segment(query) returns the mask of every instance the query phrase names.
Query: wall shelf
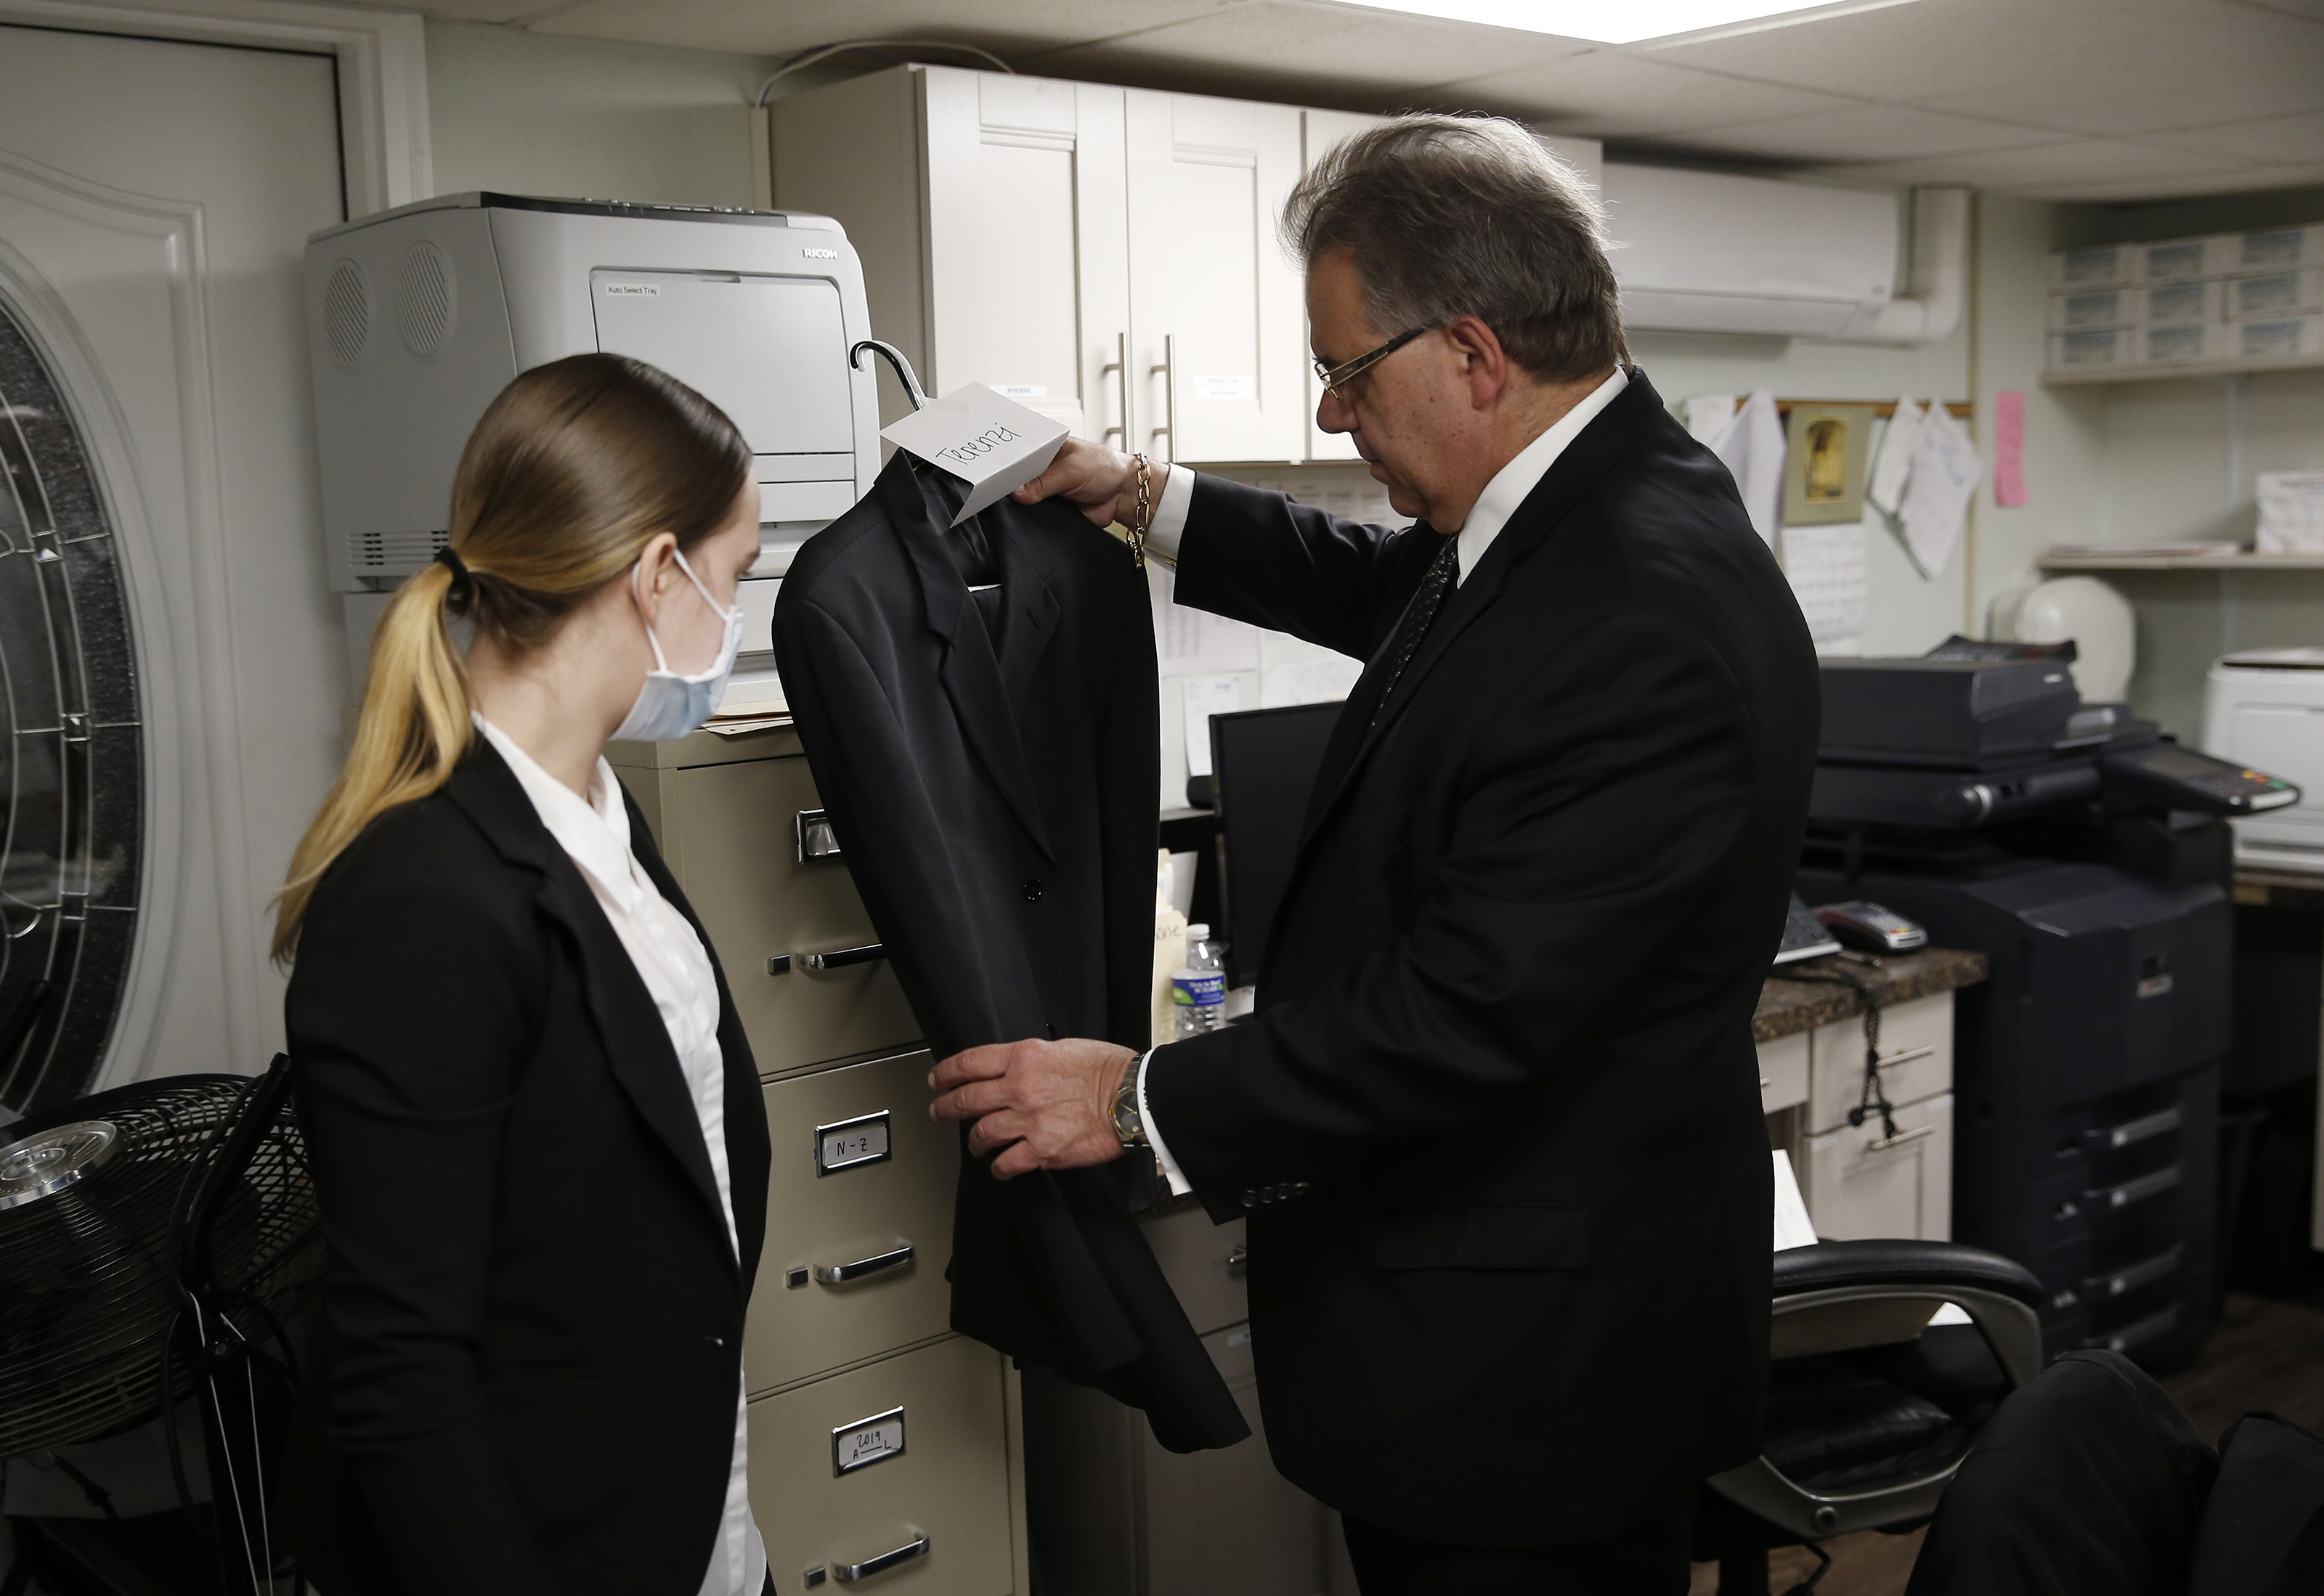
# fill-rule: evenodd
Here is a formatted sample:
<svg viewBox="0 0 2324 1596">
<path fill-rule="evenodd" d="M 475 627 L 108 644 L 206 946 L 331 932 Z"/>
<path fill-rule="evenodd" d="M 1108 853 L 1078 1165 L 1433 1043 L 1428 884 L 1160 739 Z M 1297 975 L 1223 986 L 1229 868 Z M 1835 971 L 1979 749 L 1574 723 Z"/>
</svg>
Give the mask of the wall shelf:
<svg viewBox="0 0 2324 1596">
<path fill-rule="evenodd" d="M 2324 357 L 2259 363 L 2227 361 L 2190 362 L 2181 364 L 2076 373 L 2046 372 L 2041 380 L 2044 386 L 2116 384 L 2177 379 L 2214 378 L 2324 369 Z"/>
<path fill-rule="evenodd" d="M 2040 557 L 2036 565 L 2045 572 L 2148 571 L 2179 571 L 2200 570 L 2230 573 L 2247 571 L 2293 570 L 2324 570 L 2324 554 L 2264 554 L 2246 552 L 2231 555 L 2124 554 L 2120 555 L 2080 554 Z"/>
</svg>

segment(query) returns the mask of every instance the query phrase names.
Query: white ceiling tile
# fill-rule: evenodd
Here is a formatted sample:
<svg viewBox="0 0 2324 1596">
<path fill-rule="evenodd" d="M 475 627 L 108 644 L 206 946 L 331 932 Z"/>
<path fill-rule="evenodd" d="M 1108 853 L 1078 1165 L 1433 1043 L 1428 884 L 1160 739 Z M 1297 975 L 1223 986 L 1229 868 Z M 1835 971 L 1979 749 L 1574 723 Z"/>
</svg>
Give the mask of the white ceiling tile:
<svg viewBox="0 0 2324 1596">
<path fill-rule="evenodd" d="M 2147 180 L 2131 183 L 2075 183 L 2014 190 L 2026 198 L 2052 200 L 2104 203 L 2249 193 L 2324 185 L 2324 162 L 2301 165 L 2250 165 L 2214 173 Z"/>
<path fill-rule="evenodd" d="M 1821 162 L 1898 160 L 2009 149 L 2058 142 L 2058 134 L 1994 121 L 1946 115 L 1914 106 L 1858 105 L 1793 116 L 1688 132 L 1683 142 L 1697 149 Z"/>
<path fill-rule="evenodd" d="M 1257 97 L 1297 98 L 1319 91 L 1387 91 L 1390 97 L 1506 69 L 1546 63 L 1590 51 L 1586 43 L 1517 32 L 1369 12 L 1259 0 L 1207 15 L 1094 43 L 1028 54 L 1017 62 L 1022 70 L 1052 76 L 1187 82 Z"/>
<path fill-rule="evenodd" d="M 935 39 L 980 45 L 1011 60 L 1028 51 L 1157 27 L 1219 11 L 1236 0 L 981 0 L 971 9 L 950 0 L 589 0 L 534 23 L 535 31 L 745 53 L 785 55 L 826 42 L 854 40 Z"/>
<path fill-rule="evenodd" d="M 2087 134 L 2127 136 L 2324 109 L 2324 26 L 2287 23 L 2288 41 L 2150 39 L 2135 23 L 2127 23 L 2119 33 L 2094 40 L 2069 70 L 2026 73 L 2012 81 L 1961 92 L 1923 97 L 1920 102 L 1939 109 Z"/>
<path fill-rule="evenodd" d="M 2169 148 L 2262 162 L 2324 162 L 2324 111 L 2294 116 L 2235 122 L 2220 125 L 2144 136 L 2141 141 Z"/>
<path fill-rule="evenodd" d="M 1548 132 L 1567 132 L 1605 138 L 1646 137 L 1846 107 L 1858 103 L 1834 96 L 1689 70 L 1631 55 L 1596 51 L 1540 66 L 1442 85 L 1431 97 L 1438 104 L 1466 104 L 1526 116 Z"/>
<path fill-rule="evenodd" d="M 2008 191 L 2070 184 L 2156 182 L 2249 167 L 2252 163 L 2161 149 L 2121 141 L 2070 140 L 2045 145 L 2007 151 L 1867 163 L 1833 169 L 1857 177 L 1902 184 L 1956 183 Z"/>
</svg>

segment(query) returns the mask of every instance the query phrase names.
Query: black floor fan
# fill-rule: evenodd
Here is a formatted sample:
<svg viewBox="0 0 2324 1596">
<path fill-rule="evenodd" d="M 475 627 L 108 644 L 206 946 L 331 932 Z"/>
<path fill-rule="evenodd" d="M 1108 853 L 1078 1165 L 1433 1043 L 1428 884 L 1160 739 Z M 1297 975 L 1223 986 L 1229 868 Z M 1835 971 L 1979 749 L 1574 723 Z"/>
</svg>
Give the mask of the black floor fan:
<svg viewBox="0 0 2324 1596">
<path fill-rule="evenodd" d="M 290 1102 L 290 1063 L 280 1055 L 263 1076 L 169 1076 L 86 1097 L 9 1127 L 0 1154 L 0 1459 L 38 1454 L 77 1481 L 103 1518 L 14 1520 L 19 1554 L 0 1596 L 18 1596 L 32 1578 L 62 1593 L 271 1596 L 293 1585 L 274 1499 L 296 1367 L 288 1325 L 302 1306 L 319 1271 L 321 1247 L 303 1139 Z M 57 1450 L 121 1435 L 160 1419 L 182 1514 L 177 1539 L 113 1510 L 102 1481 L 88 1477 Z M 199 1447 L 212 1499 L 197 1508 L 189 1449 Z"/>
</svg>

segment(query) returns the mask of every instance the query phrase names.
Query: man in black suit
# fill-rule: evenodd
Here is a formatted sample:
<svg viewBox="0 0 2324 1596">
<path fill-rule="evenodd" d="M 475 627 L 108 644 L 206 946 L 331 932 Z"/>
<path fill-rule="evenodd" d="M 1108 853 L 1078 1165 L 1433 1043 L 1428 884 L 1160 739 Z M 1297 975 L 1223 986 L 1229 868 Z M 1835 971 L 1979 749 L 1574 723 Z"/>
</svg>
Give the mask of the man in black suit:
<svg viewBox="0 0 2324 1596">
<path fill-rule="evenodd" d="M 1000 1175 L 1102 1161 L 1139 1142 L 1219 1221 L 1248 1215 L 1252 1333 L 1270 1448 L 1283 1473 L 1341 1511 L 1364 1592 L 1682 1592 L 1695 1483 L 1757 1451 L 1767 1342 L 1771 1188 L 1748 1022 L 1783 923 L 1816 747 L 1816 661 L 1794 599 L 1722 466 L 1684 433 L 1625 355 L 1597 205 L 1586 188 L 1512 123 L 1411 115 L 1339 145 L 1293 195 L 1285 231 L 1304 260 L 1324 428 L 1351 435 L 1410 529 L 1360 526 L 1252 488 L 1071 443 L 1032 489 L 1136 524 L 1141 470 L 1155 507 L 1148 549 L 1177 560 L 1177 601 L 1317 641 L 1369 661 L 1330 742 L 1248 1022 L 1137 1055 L 1100 1042 L 1034 1040 L 964 1051 L 937 1066 L 938 1114 L 968 1120 Z"/>
</svg>

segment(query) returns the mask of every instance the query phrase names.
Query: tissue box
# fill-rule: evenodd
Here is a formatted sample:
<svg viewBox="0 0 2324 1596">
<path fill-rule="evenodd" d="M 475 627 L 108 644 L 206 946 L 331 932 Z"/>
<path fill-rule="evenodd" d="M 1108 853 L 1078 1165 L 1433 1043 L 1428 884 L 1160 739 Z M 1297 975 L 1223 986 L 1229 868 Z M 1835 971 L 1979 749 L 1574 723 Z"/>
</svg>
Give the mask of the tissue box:
<svg viewBox="0 0 2324 1596">
<path fill-rule="evenodd" d="M 2216 360 L 2226 356 L 2227 327 L 2216 320 L 2148 325 L 2138 329 L 2138 359 L 2144 364 L 2162 364 Z"/>
<path fill-rule="evenodd" d="M 2071 291 L 2124 284 L 2131 281 L 2132 245 L 2112 244 L 2052 253 L 2050 284 L 2054 291 Z M 2272 260 L 2262 264 L 2275 264 Z"/>
<path fill-rule="evenodd" d="M 2239 235 L 2225 235 L 2167 241 L 2136 245 L 2133 251 L 2133 281 L 2143 283 L 2191 280 L 2227 275 L 2238 257 Z"/>
<path fill-rule="evenodd" d="M 2324 471 L 2259 473 L 2256 481 L 2258 509 L 2256 550 L 2264 553 L 2324 553 Z"/>
<path fill-rule="evenodd" d="M 2324 266 L 2324 224 L 2304 226 L 2253 231 L 2234 236 L 2230 271 L 2243 272 L 2294 269 L 2305 266 Z"/>
<path fill-rule="evenodd" d="M 2324 313 L 2314 312 L 2277 318 L 2246 320 L 2228 325 L 2231 358 L 2252 363 L 2313 361 L 2324 355 Z"/>
<path fill-rule="evenodd" d="M 2133 364 L 2137 358 L 2135 340 L 2139 328 L 2121 328 L 2103 329 L 2082 329 L 2052 335 L 2049 339 L 2049 370 L 2057 374 L 2080 373 L 2121 368 Z"/>
<path fill-rule="evenodd" d="M 2128 291 L 2139 321 L 2149 323 L 2186 322 L 2219 319 L 2224 297 L 2220 281 L 2211 280 L 2166 282 Z"/>
<path fill-rule="evenodd" d="M 2070 293 L 2051 295 L 2049 301 L 2049 328 L 2053 332 L 2067 332 L 2080 328 L 2122 327 L 2142 319 L 2136 303 L 2144 291 L 2123 286 Z"/>
<path fill-rule="evenodd" d="M 2222 286 L 2225 291 L 2225 313 L 2229 319 L 2280 317 L 2324 309 L 2324 270 L 2310 268 L 2229 278 Z"/>
</svg>

